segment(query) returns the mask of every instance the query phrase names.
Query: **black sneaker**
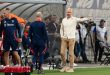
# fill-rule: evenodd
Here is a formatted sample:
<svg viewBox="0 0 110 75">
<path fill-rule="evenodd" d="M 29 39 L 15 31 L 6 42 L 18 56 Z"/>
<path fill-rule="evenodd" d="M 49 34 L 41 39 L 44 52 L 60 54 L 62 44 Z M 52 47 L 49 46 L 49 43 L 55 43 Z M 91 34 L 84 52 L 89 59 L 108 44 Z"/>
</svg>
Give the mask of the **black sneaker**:
<svg viewBox="0 0 110 75">
<path fill-rule="evenodd" d="M 98 60 L 98 62 L 102 62 L 102 60 Z"/>
<path fill-rule="evenodd" d="M 84 60 L 86 61 L 83 61 L 83 63 L 90 63 L 92 62 L 88 60 Z"/>
<path fill-rule="evenodd" d="M 31 64 L 30 68 L 31 66 L 31 72 L 33 72 L 33 64 Z"/>
<path fill-rule="evenodd" d="M 38 70 L 38 74 L 44 74 L 44 70 L 42 69 L 40 70 Z"/>
</svg>

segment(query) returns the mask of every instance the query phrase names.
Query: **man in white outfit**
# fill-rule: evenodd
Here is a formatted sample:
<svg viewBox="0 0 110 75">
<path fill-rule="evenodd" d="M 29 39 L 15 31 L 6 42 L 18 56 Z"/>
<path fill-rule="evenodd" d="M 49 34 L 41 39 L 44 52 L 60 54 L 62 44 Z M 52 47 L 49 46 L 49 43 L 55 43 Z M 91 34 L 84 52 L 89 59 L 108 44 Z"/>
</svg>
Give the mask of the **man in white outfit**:
<svg viewBox="0 0 110 75">
<path fill-rule="evenodd" d="M 85 18 L 80 18 L 74 17 L 72 16 L 73 12 L 72 8 L 67 8 L 66 12 L 66 16 L 62 21 L 60 32 L 61 38 L 61 52 L 60 52 L 62 60 L 63 66 L 63 68 L 59 71 L 62 72 L 74 72 L 73 68 L 74 58 L 74 52 L 73 54 L 74 50 L 75 40 L 75 36 L 76 26 L 78 21 L 84 21 L 89 19 Z M 65 58 L 66 54 L 66 51 L 68 47 L 69 55 L 69 60 L 70 64 L 67 68 L 66 61 L 66 56 Z"/>
</svg>

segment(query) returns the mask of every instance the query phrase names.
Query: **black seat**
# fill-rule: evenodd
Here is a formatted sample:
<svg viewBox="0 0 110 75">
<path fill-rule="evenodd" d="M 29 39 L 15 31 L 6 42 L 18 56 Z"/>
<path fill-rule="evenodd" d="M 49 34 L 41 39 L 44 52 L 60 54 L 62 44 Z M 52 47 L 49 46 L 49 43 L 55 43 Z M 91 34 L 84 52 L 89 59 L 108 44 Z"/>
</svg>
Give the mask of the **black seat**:
<svg viewBox="0 0 110 75">
<path fill-rule="evenodd" d="M 104 56 L 105 56 L 104 59 L 105 60 L 102 60 L 100 65 L 105 64 L 103 65 L 108 65 L 110 62 L 110 46 L 108 46 L 108 45 L 101 42 L 101 44 L 104 44 L 100 46 L 104 47 L 103 57 Z"/>
</svg>

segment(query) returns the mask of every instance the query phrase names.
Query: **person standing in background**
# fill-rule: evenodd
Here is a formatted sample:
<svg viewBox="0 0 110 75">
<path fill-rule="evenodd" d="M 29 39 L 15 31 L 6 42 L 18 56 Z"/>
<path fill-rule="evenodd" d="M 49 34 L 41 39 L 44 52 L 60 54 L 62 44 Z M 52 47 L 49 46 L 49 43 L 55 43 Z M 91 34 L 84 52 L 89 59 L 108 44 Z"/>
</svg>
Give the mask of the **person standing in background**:
<svg viewBox="0 0 110 75">
<path fill-rule="evenodd" d="M 107 43 L 107 30 L 105 26 L 105 20 L 101 19 L 100 22 L 101 23 L 97 26 L 95 26 L 94 30 L 93 30 L 95 42 L 95 49 L 94 60 L 96 64 L 98 62 L 96 61 L 101 62 L 102 56 L 104 49 L 105 48 L 101 47 L 100 42 Z M 98 60 L 97 59 L 98 56 Z M 100 55 L 98 55 L 98 54 L 99 54 Z"/>
<path fill-rule="evenodd" d="M 47 26 L 47 29 L 49 37 L 49 50 L 50 56 L 54 57 L 56 49 L 54 48 L 56 40 L 58 29 L 58 24 L 56 23 L 57 17 L 56 15 L 52 15 L 51 17 L 51 21 L 50 22 Z"/>
<path fill-rule="evenodd" d="M 30 26 L 29 33 L 29 37 L 31 41 L 31 47 L 33 50 L 34 54 L 33 58 L 34 56 L 33 60 L 34 58 L 33 62 L 34 64 L 37 60 L 38 65 L 36 63 L 36 66 L 38 66 L 38 70 L 38 74 L 40 74 L 44 73 L 42 66 L 42 65 L 44 61 L 44 55 L 46 51 L 46 49 L 48 46 L 48 38 L 46 29 L 45 24 L 46 23 L 42 22 L 42 17 L 43 17 L 41 12 L 37 12 L 36 15 L 36 21 L 32 22 Z"/>
<path fill-rule="evenodd" d="M 79 32 L 79 38 L 80 36 L 79 41 L 79 42 L 81 50 L 81 56 L 84 64 L 85 63 L 89 63 L 90 62 L 87 57 L 85 50 L 85 45 L 86 39 L 85 39 L 87 34 L 87 30 L 84 23 L 82 22 L 79 23 L 80 28 L 78 32 Z"/>
</svg>

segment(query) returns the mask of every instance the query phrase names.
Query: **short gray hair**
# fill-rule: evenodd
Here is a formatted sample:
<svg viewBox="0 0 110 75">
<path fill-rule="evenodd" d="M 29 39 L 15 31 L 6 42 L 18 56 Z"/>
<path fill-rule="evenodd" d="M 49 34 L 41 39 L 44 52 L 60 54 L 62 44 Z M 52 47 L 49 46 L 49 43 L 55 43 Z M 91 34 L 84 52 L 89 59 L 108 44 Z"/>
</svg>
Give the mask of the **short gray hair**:
<svg viewBox="0 0 110 75">
<path fill-rule="evenodd" d="M 43 17 L 43 16 L 42 12 L 36 12 L 36 17 Z"/>
</svg>

